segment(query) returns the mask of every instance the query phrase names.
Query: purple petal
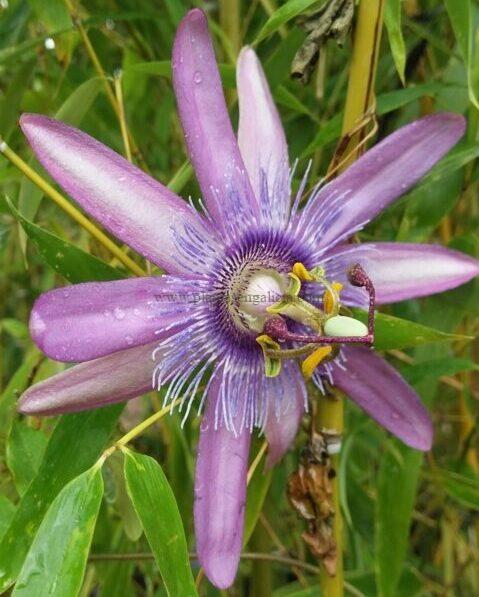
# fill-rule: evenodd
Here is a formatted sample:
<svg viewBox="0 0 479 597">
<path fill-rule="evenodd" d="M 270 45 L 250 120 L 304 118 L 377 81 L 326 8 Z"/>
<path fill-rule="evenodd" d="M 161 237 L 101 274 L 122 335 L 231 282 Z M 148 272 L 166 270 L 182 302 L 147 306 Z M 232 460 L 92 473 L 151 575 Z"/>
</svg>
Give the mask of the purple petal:
<svg viewBox="0 0 479 597">
<path fill-rule="evenodd" d="M 79 362 L 94 359 L 111 353 L 158 340 L 185 326 L 194 312 L 194 290 L 187 283 L 169 276 L 152 278 L 141 278 L 99 283 L 86 283 L 53 290 L 40 296 L 34 305 L 30 319 L 30 332 L 33 340 L 46 355 L 54 360 Z"/>
<path fill-rule="evenodd" d="M 208 210 L 219 226 L 224 230 L 230 225 L 232 219 L 251 216 L 259 213 L 258 206 L 250 184 L 229 117 L 222 88 L 206 17 L 200 9 L 193 9 L 188 13 L 179 26 L 174 44 L 172 61 L 173 81 L 180 116 L 188 149 Z"/>
<path fill-rule="evenodd" d="M 463 135 L 465 128 L 465 120 L 460 114 L 442 113 L 426 117 L 401 128 L 376 145 L 338 177 L 324 187 L 303 211 L 296 226 L 306 242 L 311 241 L 319 250 L 334 246 L 361 228 L 377 215 L 393 201 L 410 189 L 458 140 Z"/>
<path fill-rule="evenodd" d="M 268 444 L 268 452 L 266 462 L 266 468 L 269 468 L 276 464 L 285 454 L 296 437 L 300 423 L 305 411 L 305 407 L 307 403 L 306 386 L 298 368 L 290 368 L 287 372 L 289 379 L 284 381 L 284 385 L 289 388 L 288 395 L 284 398 L 280 412 L 276 412 L 274 405 L 274 400 L 275 396 L 269 396 L 268 405 L 268 415 L 265 427 L 265 434 Z M 279 378 L 285 377 L 285 372 L 283 371 Z M 290 387 L 294 384 L 293 388 Z"/>
<path fill-rule="evenodd" d="M 346 358 L 345 370 L 335 366 L 333 376 L 335 385 L 342 390 L 366 412 L 381 425 L 400 439 L 406 444 L 418 450 L 426 451 L 431 448 L 433 437 L 433 426 L 428 412 L 421 402 L 416 392 L 411 388 L 394 368 L 370 349 L 363 347 L 345 347 L 342 352 Z"/>
<path fill-rule="evenodd" d="M 221 380 L 219 374 L 212 382 L 208 391 L 206 411 L 202 420 L 196 465 L 194 517 L 198 556 L 208 578 L 217 587 L 221 589 L 227 588 L 233 583 L 239 563 L 242 546 L 247 482 L 248 459 L 251 437 L 250 431 L 245 427 L 237 436 L 222 424 L 222 416 L 216 412 L 218 406 L 221 410 L 221 398 L 220 394 Z M 215 421 L 219 421 L 218 428 L 215 428 Z"/>
<path fill-rule="evenodd" d="M 286 222 L 289 212 L 290 195 L 288 150 L 286 139 L 279 115 L 273 100 L 261 65 L 253 49 L 245 46 L 240 53 L 237 65 L 237 84 L 239 107 L 238 143 L 254 192 L 260 204 L 264 204 L 269 218 L 275 218 L 281 225 Z"/>
<path fill-rule="evenodd" d="M 156 343 L 146 345 L 115 353 L 102 358 L 77 365 L 31 387 L 22 396 L 18 405 L 19 412 L 30 415 L 52 415 L 61 413 L 74 412 L 124 401 L 141 395 L 152 390 L 152 376 L 155 365 L 152 356 Z"/>
<path fill-rule="evenodd" d="M 72 127 L 42 115 L 24 114 L 19 121 L 22 129 L 39 160 L 48 172 L 80 206 L 113 234 L 148 259 L 172 273 L 190 272 L 191 264 L 185 264 L 178 252 L 177 237 L 184 235 L 185 230 L 194 229 L 207 238 L 206 225 L 188 204 L 162 185 L 131 164 L 121 156 L 88 135 Z"/>
<path fill-rule="evenodd" d="M 345 292 L 362 298 L 361 292 L 350 286 L 346 279 L 346 274 L 349 267 L 355 263 L 361 263 L 375 285 L 377 302 L 381 304 L 395 302 L 445 291 L 465 283 L 479 274 L 479 261 L 460 252 L 435 245 L 399 243 L 364 243 L 359 245 L 349 245 L 338 248 L 325 256 L 323 263 L 329 275 L 345 284 Z"/>
</svg>

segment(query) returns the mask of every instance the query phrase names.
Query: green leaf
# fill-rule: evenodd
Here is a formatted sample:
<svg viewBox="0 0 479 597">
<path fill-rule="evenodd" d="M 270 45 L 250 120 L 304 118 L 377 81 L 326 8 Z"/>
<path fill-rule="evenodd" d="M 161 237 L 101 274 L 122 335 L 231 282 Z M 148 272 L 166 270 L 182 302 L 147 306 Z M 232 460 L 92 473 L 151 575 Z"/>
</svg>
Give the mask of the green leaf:
<svg viewBox="0 0 479 597">
<path fill-rule="evenodd" d="M 64 276 L 69 282 L 76 283 L 91 281 L 115 280 L 124 278 L 123 273 L 95 257 L 56 236 L 24 218 L 7 199 L 11 211 L 18 220 L 43 259 L 57 272 Z"/>
<path fill-rule="evenodd" d="M 100 466 L 95 466 L 80 475 L 63 488 L 49 508 L 42 523 L 39 528 L 20 573 L 12 595 L 16 597 L 39 595 L 75 597 L 80 591 L 87 562 L 88 555 L 103 494 L 103 481 Z"/>
<path fill-rule="evenodd" d="M 255 528 L 271 483 L 272 477 L 272 469 L 265 471 L 257 470 L 248 486 L 247 493 L 245 520 L 245 526 L 243 544 L 247 544 Z"/>
<path fill-rule="evenodd" d="M 376 553 L 376 577 L 379 594 L 383 597 L 394 597 L 404 566 L 407 549 L 409 531 L 418 480 L 423 457 L 422 453 L 411 449 L 395 440 L 382 456 L 378 477 L 378 489 L 376 519 L 376 535 L 375 539 Z"/>
<path fill-rule="evenodd" d="M 5 318 L 0 321 L 0 329 L 6 332 L 16 339 L 25 339 L 29 337 L 28 326 L 23 322 L 13 318 Z"/>
<path fill-rule="evenodd" d="M 39 471 L 22 498 L 12 521 L 0 545 L 0 593 L 15 582 L 36 532 L 44 516 L 50 505 L 65 485 L 94 464 L 101 454 L 114 428 L 123 407 L 122 403 L 113 406 L 81 413 L 65 415 L 59 419 L 49 440 Z"/>
<path fill-rule="evenodd" d="M 443 487 L 449 496 L 466 508 L 475 510 L 479 510 L 479 482 L 476 478 L 470 477 L 449 471 L 441 470 L 439 473 L 439 479 Z"/>
<path fill-rule="evenodd" d="M 181 518 L 173 492 L 159 464 L 152 457 L 125 451 L 125 475 L 128 492 L 142 524 L 146 536 L 155 558 L 168 594 L 174 597 L 181 595 L 185 597 L 197 595 L 189 561 L 186 539 Z"/>
<path fill-rule="evenodd" d="M 374 347 L 379 350 L 401 349 L 436 342 L 442 342 L 468 338 L 468 337 L 447 333 L 410 321 L 382 313 L 376 313 L 375 320 L 375 338 Z M 353 309 L 354 316 L 365 323 L 367 323 L 367 313 L 359 309 Z"/>
<path fill-rule="evenodd" d="M 317 117 L 310 111 L 308 107 L 303 104 L 297 97 L 296 95 L 291 92 L 285 87 L 283 85 L 279 85 L 276 89 L 274 93 L 274 98 L 277 103 L 282 105 L 298 113 L 307 115 L 312 120 L 317 122 Z"/>
<path fill-rule="evenodd" d="M 0 495 L 0 539 L 3 537 L 13 517 L 15 512 L 15 507 L 13 503 L 4 495 Z"/>
<path fill-rule="evenodd" d="M 9 433 L 15 404 L 20 395 L 26 388 L 33 372 L 40 362 L 43 357 L 35 347 L 26 355 L 22 364 L 17 370 L 11 378 L 0 399 L 0 447 L 2 447 Z"/>
<path fill-rule="evenodd" d="M 454 150 L 437 164 L 418 186 L 405 196 L 403 200 L 407 204 L 398 232 L 397 239 L 402 241 L 419 242 L 425 240 L 437 226 L 444 216 L 448 214 L 460 198 L 463 181 L 463 174 L 459 170 L 479 156 L 479 146 L 475 143 Z"/>
<path fill-rule="evenodd" d="M 29 0 L 29 3 L 36 14 L 38 19 L 45 27 L 48 33 L 53 33 L 60 29 L 67 29 L 72 27 L 72 21 L 64 0 Z M 56 38 L 56 52 L 59 60 L 68 63 L 73 46 L 73 34 L 67 34 Z"/>
<path fill-rule="evenodd" d="M 163 60 L 161 61 L 140 62 L 129 66 L 122 71 L 124 75 L 132 74 L 133 73 L 164 77 L 171 80 L 172 76 L 171 60 Z M 236 80 L 235 67 L 228 64 L 218 64 L 218 66 L 224 87 L 229 88 L 236 88 Z"/>
<path fill-rule="evenodd" d="M 386 0 L 384 18 L 392 53 L 396 68 L 403 85 L 405 84 L 405 75 L 406 53 L 405 45 L 402 33 L 401 24 L 402 0 Z"/>
<path fill-rule="evenodd" d="M 261 29 L 253 43 L 255 45 L 279 29 L 283 25 L 309 8 L 314 4 L 318 4 L 318 0 L 289 0 L 275 11 L 268 19 Z"/>
<path fill-rule="evenodd" d="M 381 94 L 377 98 L 377 112 L 380 116 L 385 115 L 425 96 L 433 96 L 444 87 L 439 84 L 433 82 Z M 322 125 L 311 143 L 305 148 L 300 157 L 305 158 L 328 143 L 332 142 L 340 136 L 343 117 L 343 113 L 338 113 Z"/>
<path fill-rule="evenodd" d="M 6 91 L 0 98 L 0 131 L 3 138 L 8 139 L 17 122 L 18 115 L 23 97 L 29 87 L 31 78 L 33 74 L 35 61 L 27 61 L 16 72 L 13 79 L 9 85 Z"/>
<path fill-rule="evenodd" d="M 453 376 L 466 371 L 475 371 L 479 370 L 479 365 L 468 359 L 451 357 L 438 358 L 420 362 L 410 366 L 405 370 L 404 374 L 406 378 L 410 383 L 415 384 L 429 377 L 437 378 L 443 376 Z"/>
<path fill-rule="evenodd" d="M 104 82 L 102 78 L 98 77 L 94 77 L 87 80 L 77 87 L 64 102 L 55 114 L 55 118 L 73 126 L 78 127 L 85 116 L 87 115 L 98 95 L 104 88 Z"/>
<path fill-rule="evenodd" d="M 73 126 L 78 127 L 83 119 L 90 109 L 99 92 L 104 88 L 104 83 L 102 79 L 98 77 L 94 77 L 81 84 L 65 101 L 56 113 L 54 117 Z M 18 210 L 26 220 L 33 221 L 41 203 L 44 192 L 24 175 L 21 182 L 18 203 Z M 25 253 L 26 247 L 26 233 L 21 229 L 20 239 L 23 252 Z M 29 163 L 37 172 L 42 173 L 43 171 L 34 158 L 32 158 Z"/>
<path fill-rule="evenodd" d="M 445 0 L 446 7 L 458 44 L 460 50 L 466 66 L 469 95 L 470 101 L 479 109 L 479 63 L 478 65 L 479 52 L 478 33 L 473 21 L 474 6 L 471 0 Z"/>
<path fill-rule="evenodd" d="M 123 528 L 126 535 L 131 541 L 137 541 L 143 533 L 143 529 L 129 497 L 126 488 L 123 468 L 123 456 L 117 451 L 109 458 L 107 463 L 108 467 L 111 472 L 115 488 L 115 496 L 114 504 L 123 524 Z"/>
<path fill-rule="evenodd" d="M 132 73 L 142 73 L 148 75 L 162 76 L 171 79 L 172 75 L 171 62 L 170 60 L 164 60 L 160 61 L 140 62 L 139 63 L 133 64 L 124 69 L 123 70 L 123 74 L 126 75 Z"/>
<path fill-rule="evenodd" d="M 15 485 L 20 495 L 24 494 L 28 486 L 36 474 L 40 465 L 47 443 L 47 438 L 41 430 L 36 430 L 28 426 L 22 421 L 15 421 L 12 426 L 8 440 L 7 445 L 6 457 L 7 465 L 12 474 L 15 481 Z"/>
</svg>

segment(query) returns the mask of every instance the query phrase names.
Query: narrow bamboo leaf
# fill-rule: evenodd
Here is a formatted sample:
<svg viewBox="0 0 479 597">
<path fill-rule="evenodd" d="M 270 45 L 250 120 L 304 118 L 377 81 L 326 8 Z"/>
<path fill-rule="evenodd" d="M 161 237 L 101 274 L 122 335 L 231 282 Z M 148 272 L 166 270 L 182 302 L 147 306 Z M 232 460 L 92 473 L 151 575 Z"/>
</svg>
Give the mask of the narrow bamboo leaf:
<svg viewBox="0 0 479 597">
<path fill-rule="evenodd" d="M 55 115 L 55 118 L 72 125 L 78 127 L 83 119 L 90 109 L 99 92 L 104 88 L 104 83 L 102 79 L 98 77 L 94 77 L 81 84 L 65 101 Z M 18 211 L 28 220 L 33 221 L 41 203 L 44 192 L 26 177 L 23 177 L 21 182 L 18 203 Z M 38 172 L 43 173 L 42 168 L 33 157 L 28 164 Z M 20 239 L 23 252 L 25 253 L 27 236 L 25 232 L 21 229 Z"/>
<path fill-rule="evenodd" d="M 376 553 L 376 579 L 380 597 L 394 597 L 404 567 L 413 507 L 423 454 L 410 448 L 394 440 L 382 456 L 378 477 L 378 491 L 376 511 L 376 535 L 375 539 Z"/>
<path fill-rule="evenodd" d="M 49 0 L 46 2 L 43 0 L 29 0 L 29 3 L 35 12 L 39 20 L 44 26 L 49 33 L 54 32 L 59 29 L 67 29 L 72 26 L 72 21 L 65 2 L 62 0 Z M 73 46 L 74 38 L 72 32 L 57 38 L 55 48 L 59 60 L 68 64 Z"/>
<path fill-rule="evenodd" d="M 126 451 L 125 456 L 125 475 L 128 492 L 138 515 L 160 571 L 167 593 L 173 597 L 180 596 L 185 597 L 197 595 L 189 561 L 186 539 L 181 518 L 173 492 L 159 464 L 151 457 Z"/>
<path fill-rule="evenodd" d="M 123 459 L 121 453 L 116 452 L 108 459 L 107 466 L 111 472 L 114 485 L 114 504 L 123 524 L 124 531 L 129 540 L 136 541 L 142 536 L 143 529 L 127 492 L 125 482 L 123 467 Z"/>
<path fill-rule="evenodd" d="M 69 282 L 76 283 L 98 280 L 99 281 L 120 279 L 124 277 L 121 272 L 82 250 L 56 236 L 24 218 L 15 208 L 12 203 L 8 202 L 12 212 L 19 222 L 45 262 L 57 272 L 64 276 Z"/>
<path fill-rule="evenodd" d="M 479 68 L 477 62 L 479 50 L 479 45 L 476 38 L 477 33 L 473 23 L 473 5 L 472 0 L 445 0 L 446 8 L 462 55 L 466 66 L 470 101 L 479 109 Z"/>
<path fill-rule="evenodd" d="M 133 64 L 124 69 L 123 70 L 123 74 L 126 75 L 130 73 L 144 73 L 142 74 L 161 76 L 171 79 L 172 74 L 171 67 L 171 60 L 163 60 L 161 61 L 139 62 L 140 63 Z"/>
<path fill-rule="evenodd" d="M 17 339 L 26 339 L 29 337 L 28 326 L 23 322 L 13 318 L 5 318 L 0 321 L 0 329 Z"/>
<path fill-rule="evenodd" d="M 385 115 L 425 96 L 433 96 L 441 90 L 442 86 L 435 83 L 425 83 L 425 84 L 389 92 L 382 94 L 377 97 L 377 111 L 378 115 Z M 342 113 L 335 115 L 328 121 L 321 126 L 315 137 L 302 153 L 300 157 L 306 157 L 313 153 L 318 149 L 336 139 L 340 136 L 343 117 Z"/>
<path fill-rule="evenodd" d="M 15 511 L 15 507 L 13 503 L 4 495 L 0 495 L 0 539 L 2 538 L 6 531 L 14 515 Z"/>
<path fill-rule="evenodd" d="M 87 80 L 77 87 L 63 103 L 55 114 L 55 118 L 73 126 L 78 127 L 85 116 L 87 115 L 98 95 L 104 88 L 104 81 L 99 77 L 94 77 Z"/>
<path fill-rule="evenodd" d="M 463 506 L 470 509 L 479 510 L 479 484 L 478 479 L 449 471 L 441 470 L 439 473 L 439 477 L 441 484 L 449 496 Z"/>
<path fill-rule="evenodd" d="M 437 226 L 444 216 L 448 214 L 460 198 L 463 181 L 463 175 L 461 169 L 479 156 L 479 148 L 476 142 L 453 150 L 435 166 L 419 185 L 404 197 L 406 208 L 398 232 L 397 239 L 402 241 L 419 242 L 425 240 Z"/>
<path fill-rule="evenodd" d="M 253 43 L 255 45 L 279 29 L 283 25 L 310 7 L 314 4 L 318 4 L 318 0 L 289 0 L 275 11 L 268 19 L 261 29 Z"/>
<path fill-rule="evenodd" d="M 0 448 L 2 448 L 10 430 L 11 423 L 15 404 L 19 396 L 26 388 L 29 382 L 30 377 L 42 358 L 40 352 L 34 347 L 25 357 L 22 364 L 12 376 L 0 399 Z"/>
<path fill-rule="evenodd" d="M 404 374 L 407 379 L 410 383 L 415 384 L 429 377 L 437 378 L 444 375 L 453 376 L 461 372 L 479 370 L 479 365 L 468 359 L 462 358 L 447 357 L 445 358 L 440 358 L 418 363 L 407 368 Z"/>
<path fill-rule="evenodd" d="M 272 470 L 264 472 L 260 470 L 254 474 L 248 487 L 247 494 L 245 520 L 245 526 L 243 544 L 247 544 L 255 528 L 271 483 L 272 477 Z"/>
<path fill-rule="evenodd" d="M 461 195 L 461 190 L 463 183 L 463 173 L 459 171 L 444 176 L 441 180 L 424 182 L 401 200 L 405 203 L 405 208 L 397 234 L 397 240 L 405 242 L 425 242 L 440 222 L 454 207 Z"/>
<path fill-rule="evenodd" d="M 91 542 L 103 494 L 103 481 L 100 466 L 96 466 L 86 471 L 66 485 L 51 504 L 39 528 L 20 573 L 12 595 L 30 597 L 34 595 L 62 596 L 75 597 L 81 588 Z"/>
<path fill-rule="evenodd" d="M 295 112 L 309 116 L 313 121 L 317 121 L 317 117 L 310 111 L 308 107 L 299 100 L 296 95 L 291 92 L 285 87 L 283 85 L 279 85 L 276 89 L 274 93 L 274 98 L 277 103 L 286 107 L 290 109 Z"/>
<path fill-rule="evenodd" d="M 410 321 L 382 313 L 377 313 L 375 317 L 375 338 L 374 347 L 379 350 L 401 349 L 436 342 L 450 341 L 468 338 L 468 337 L 451 334 Z M 355 317 L 367 324 L 367 313 L 358 309 L 353 309 Z"/>
<path fill-rule="evenodd" d="M 30 80 L 33 74 L 35 61 L 26 61 L 16 72 L 13 79 L 0 99 L 0 131 L 3 138 L 8 139 L 16 124 L 22 99 L 30 84 Z"/>
<path fill-rule="evenodd" d="M 22 421 L 15 421 L 12 426 L 7 443 L 6 459 L 7 465 L 15 481 L 15 485 L 20 495 L 24 494 L 28 486 L 36 474 L 40 465 L 47 443 L 47 436 L 40 430 L 36 430 L 28 426 Z"/>
<path fill-rule="evenodd" d="M 0 545 L 0 593 L 15 582 L 36 532 L 49 506 L 67 483 L 93 465 L 99 457 L 115 426 L 124 405 L 119 404 L 113 406 L 81 413 L 66 415 L 60 418 L 49 440 L 39 471 L 22 498 L 12 521 Z"/>
<path fill-rule="evenodd" d="M 133 73 L 141 73 L 146 75 L 159 76 L 169 79 L 172 77 L 171 64 L 171 60 L 164 60 L 160 61 L 141 62 L 130 65 L 122 71 L 126 75 Z M 235 67 L 228 64 L 218 64 L 218 66 L 222 80 L 223 85 L 228 88 L 235 88 L 236 82 Z"/>
<path fill-rule="evenodd" d="M 384 19 L 388 34 L 392 54 L 398 74 L 403 84 L 405 84 L 405 77 L 406 51 L 401 26 L 402 0 L 387 0 L 385 6 Z"/>
<path fill-rule="evenodd" d="M 177 26 L 183 17 L 186 12 L 186 8 L 184 4 L 183 0 L 165 0 L 165 4 L 171 20 L 173 25 Z"/>
</svg>

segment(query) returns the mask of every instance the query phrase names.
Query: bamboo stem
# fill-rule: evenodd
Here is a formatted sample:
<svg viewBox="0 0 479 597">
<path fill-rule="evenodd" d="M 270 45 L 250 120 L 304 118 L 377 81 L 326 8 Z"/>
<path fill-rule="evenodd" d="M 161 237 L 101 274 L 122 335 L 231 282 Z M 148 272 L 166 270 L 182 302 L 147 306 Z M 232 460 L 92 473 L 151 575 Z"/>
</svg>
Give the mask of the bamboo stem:
<svg viewBox="0 0 479 597">
<path fill-rule="evenodd" d="M 322 595 L 329 597 L 342 597 L 344 593 L 344 582 L 343 561 L 342 520 L 339 497 L 339 481 L 337 473 L 339 466 L 339 454 L 331 455 L 331 462 L 332 472 L 335 473 L 331 481 L 333 496 L 334 517 L 333 530 L 333 535 L 335 540 L 337 557 L 336 564 L 336 573 L 333 577 L 329 575 L 324 565 L 320 566 L 320 580 Z M 339 394 L 334 397 L 326 397 L 322 399 L 318 406 L 317 422 L 320 429 L 326 429 L 333 432 L 340 437 L 343 431 L 343 399 Z"/>
<path fill-rule="evenodd" d="M 361 0 L 359 4 L 357 22 L 354 37 L 353 47 L 343 124 L 343 135 L 349 132 L 364 117 L 374 104 L 374 90 L 379 49 L 381 38 L 383 20 L 384 0 Z M 364 128 L 353 136 L 345 153 L 346 155 L 353 148 L 359 145 L 364 136 L 365 132 Z M 359 152 L 352 152 L 345 167 L 359 156 Z"/>
<path fill-rule="evenodd" d="M 121 81 L 121 71 L 115 75 L 114 83 L 116 99 L 119 107 L 119 117 L 120 126 L 124 147 L 125 152 L 125 156 L 129 162 L 132 162 L 132 156 L 130 140 L 126 121 L 126 117 L 123 99 L 123 95 Z"/>
<path fill-rule="evenodd" d="M 344 136 L 351 132 L 371 111 L 375 103 L 374 89 L 383 18 L 384 0 L 360 0 L 358 9 L 357 22 L 354 36 L 352 56 L 342 131 Z M 339 496 L 339 481 L 337 473 L 332 480 L 333 501 L 335 513 L 333 527 L 333 533 L 337 549 L 336 575 L 330 576 L 323 565 L 321 566 L 320 579 L 322 594 L 328 597 L 342 597 L 344 592 L 343 552 L 342 537 L 342 521 Z M 343 430 L 343 400 L 340 395 L 333 399 L 329 398 L 322 399 L 318 407 L 317 421 L 320 429 L 332 430 L 340 436 Z M 352 134 L 343 150 L 342 156 L 338 156 L 339 171 L 346 169 L 361 153 L 365 146 L 366 127 L 361 127 Z M 339 455 L 333 455 L 331 459 L 332 469 L 337 472 L 339 464 Z"/>
<path fill-rule="evenodd" d="M 166 406 L 143 421 L 115 442 L 114 447 L 120 447 L 120 448 L 125 446 L 139 435 L 145 430 L 171 411 L 177 405 L 182 401 L 182 398 L 178 398 L 176 401 Z"/>
</svg>

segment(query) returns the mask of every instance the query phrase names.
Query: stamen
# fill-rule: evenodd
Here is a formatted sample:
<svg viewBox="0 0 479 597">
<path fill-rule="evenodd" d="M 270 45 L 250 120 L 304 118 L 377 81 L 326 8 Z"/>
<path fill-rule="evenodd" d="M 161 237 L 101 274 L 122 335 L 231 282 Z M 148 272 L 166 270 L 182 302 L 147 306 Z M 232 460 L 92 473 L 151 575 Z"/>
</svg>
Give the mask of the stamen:
<svg viewBox="0 0 479 597">
<path fill-rule="evenodd" d="M 322 346 L 318 348 L 302 362 L 301 367 L 303 375 L 307 379 L 311 378 L 315 370 L 326 358 L 330 356 L 333 351 L 333 347 L 329 346 Z"/>
<path fill-rule="evenodd" d="M 292 273 L 296 275 L 301 281 L 313 281 L 315 280 L 314 276 L 310 273 L 302 263 L 298 262 L 296 263 L 295 263 L 292 269 Z"/>
<path fill-rule="evenodd" d="M 343 287 L 341 283 L 337 282 L 333 282 L 329 288 L 328 287 L 323 296 L 323 308 L 326 314 L 331 315 L 339 313 L 339 294 Z"/>
</svg>

